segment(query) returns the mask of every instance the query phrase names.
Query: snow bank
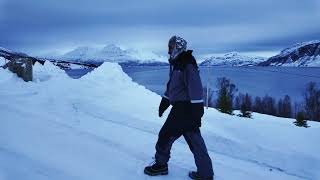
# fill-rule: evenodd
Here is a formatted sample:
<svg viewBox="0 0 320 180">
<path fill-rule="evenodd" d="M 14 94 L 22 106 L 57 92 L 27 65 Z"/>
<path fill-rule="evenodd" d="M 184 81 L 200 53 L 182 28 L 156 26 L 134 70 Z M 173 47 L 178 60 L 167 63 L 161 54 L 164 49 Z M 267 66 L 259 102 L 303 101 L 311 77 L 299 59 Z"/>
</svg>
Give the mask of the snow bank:
<svg viewBox="0 0 320 180">
<path fill-rule="evenodd" d="M 49 61 L 45 61 L 44 65 L 42 65 L 39 63 L 37 61 L 33 67 L 33 80 L 37 82 L 38 81 L 47 81 L 52 78 L 64 79 L 68 78 L 68 77 L 64 70 L 63 70 L 56 66 L 52 63 Z"/>
<path fill-rule="evenodd" d="M 131 78 L 125 73 L 122 70 L 121 66 L 117 64 L 105 62 L 98 68 L 84 76 L 79 80 L 82 81 L 82 85 L 87 87 L 88 91 L 82 93 L 93 95 L 91 96 L 103 96 L 104 102 L 105 106 L 115 111 L 120 111 L 123 113 L 139 118 L 144 117 L 147 119 L 153 118 L 152 119 L 156 118 L 156 113 L 150 116 L 149 114 L 144 112 L 146 110 L 151 110 L 156 112 L 158 107 L 158 103 L 161 99 L 158 95 L 146 89 L 145 87 L 133 82 Z M 97 97 L 97 99 L 102 99 L 99 97 Z M 156 104 L 153 102 L 158 101 Z"/>
<path fill-rule="evenodd" d="M 34 67 L 35 75 L 35 81 L 26 83 L 15 75 L 7 70 L 0 69 L 0 115 L 1 119 L 0 134 L 0 179 L 119 179 L 149 179 L 143 173 L 143 167 L 149 163 L 154 153 L 154 146 L 157 139 L 157 135 L 165 118 L 157 118 L 157 110 L 161 97 L 132 81 L 130 77 L 124 73 L 118 64 L 110 63 L 105 63 L 98 68 L 77 80 L 70 78 L 61 70 L 47 61 L 43 67 L 37 63 Z M 319 123 L 310 123 L 311 128 L 298 128 L 293 125 L 293 119 L 280 118 L 254 113 L 253 119 L 249 119 L 223 114 L 214 109 L 208 109 L 205 113 L 202 130 L 214 167 L 218 179 L 291 179 L 319 179 L 320 159 L 320 148 L 317 143 L 320 136 L 319 131 L 320 127 Z M 183 138 L 173 145 L 170 173 L 167 177 L 157 179 L 186 179 L 187 171 L 195 168 L 192 156 Z"/>
</svg>

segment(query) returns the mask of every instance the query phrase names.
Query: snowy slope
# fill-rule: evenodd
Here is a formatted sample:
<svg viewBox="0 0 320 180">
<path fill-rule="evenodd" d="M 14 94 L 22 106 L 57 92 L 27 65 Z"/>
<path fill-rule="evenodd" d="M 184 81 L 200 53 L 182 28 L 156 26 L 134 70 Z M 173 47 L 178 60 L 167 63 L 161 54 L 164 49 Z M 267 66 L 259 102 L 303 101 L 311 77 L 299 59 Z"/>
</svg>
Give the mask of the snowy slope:
<svg viewBox="0 0 320 180">
<path fill-rule="evenodd" d="M 213 56 L 205 59 L 200 65 L 203 66 L 245 66 L 250 66 L 257 65 L 257 64 L 266 60 L 266 58 L 260 57 L 251 57 L 242 55 L 237 52 L 231 52 L 221 56 Z"/>
<path fill-rule="evenodd" d="M 105 63 L 101 66 L 87 75 L 77 80 L 69 78 L 64 72 L 47 61 L 44 67 L 38 64 L 34 67 L 35 75 L 34 82 L 25 82 L 6 70 L 0 69 L 0 112 L 1 116 L 0 137 L 0 180 L 18 179 L 31 180 L 60 179 L 58 180 L 83 179 L 131 179 L 135 180 L 146 179 L 187 179 L 187 172 L 195 168 L 192 155 L 182 138 L 173 146 L 168 177 L 148 177 L 143 174 L 143 167 L 151 163 L 158 132 L 166 118 L 157 118 L 157 110 L 161 97 L 135 83 L 124 73 L 119 65 L 111 63 Z M 312 127 L 307 129 L 295 127 L 292 120 L 253 113 L 253 119 L 248 119 L 222 114 L 214 109 L 208 109 L 204 115 L 202 132 L 208 147 L 209 153 L 212 158 L 217 180 L 247 180 L 252 179 L 279 180 L 320 179 L 320 158 L 318 142 L 320 125 L 316 123 L 308 123 Z"/>
<path fill-rule="evenodd" d="M 286 56 L 290 54 L 295 52 L 298 49 L 306 46 L 320 43 L 320 41 L 318 40 L 312 40 L 314 41 L 303 42 L 295 44 L 291 47 L 289 47 L 281 51 L 281 56 Z"/>
<path fill-rule="evenodd" d="M 81 62 L 95 61 L 100 62 L 120 62 L 135 61 L 144 62 L 155 61 L 166 62 L 165 58 L 152 52 L 144 52 L 133 49 L 125 50 L 113 44 L 111 44 L 101 48 L 83 47 L 79 47 L 59 57 L 60 59 L 76 61 Z"/>
</svg>

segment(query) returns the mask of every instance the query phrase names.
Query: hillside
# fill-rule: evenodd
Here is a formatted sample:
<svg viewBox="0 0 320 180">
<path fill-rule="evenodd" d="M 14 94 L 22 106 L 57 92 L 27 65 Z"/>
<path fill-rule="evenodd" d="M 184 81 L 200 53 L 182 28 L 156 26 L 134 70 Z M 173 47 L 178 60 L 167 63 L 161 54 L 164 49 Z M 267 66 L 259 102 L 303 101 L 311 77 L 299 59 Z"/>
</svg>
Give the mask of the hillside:
<svg viewBox="0 0 320 180">
<path fill-rule="evenodd" d="M 320 41 L 311 41 L 309 42 L 305 42 L 296 44 L 291 47 L 287 48 L 283 50 L 277 55 L 270 58 L 266 61 L 259 64 L 261 66 L 279 66 L 300 67 L 320 67 Z"/>
<path fill-rule="evenodd" d="M 236 52 L 232 52 L 219 56 L 212 56 L 208 58 L 207 58 L 199 65 L 202 66 L 254 66 L 266 60 L 266 58 L 260 57 L 252 57 L 241 55 L 240 53 Z"/>
</svg>

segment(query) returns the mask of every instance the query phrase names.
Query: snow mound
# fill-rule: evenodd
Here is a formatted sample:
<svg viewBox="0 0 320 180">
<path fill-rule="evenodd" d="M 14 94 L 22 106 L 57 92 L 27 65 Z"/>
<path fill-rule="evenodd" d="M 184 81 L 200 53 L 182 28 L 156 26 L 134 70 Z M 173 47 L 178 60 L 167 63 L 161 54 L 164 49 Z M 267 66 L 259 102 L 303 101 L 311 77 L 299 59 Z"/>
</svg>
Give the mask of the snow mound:
<svg viewBox="0 0 320 180">
<path fill-rule="evenodd" d="M 113 63 L 106 62 L 94 70 L 90 72 L 85 76 L 84 75 L 81 79 L 85 80 L 92 79 L 104 80 L 106 82 L 111 82 L 115 83 L 122 82 L 130 82 L 133 80 L 125 73 L 124 73 L 120 65 Z"/>
<path fill-rule="evenodd" d="M 44 65 L 42 65 L 39 63 L 37 61 L 33 67 L 33 81 L 38 82 L 38 81 L 42 82 L 43 81 L 47 81 L 52 78 L 57 78 L 59 79 L 64 78 L 68 78 L 68 77 L 64 70 L 63 70 L 56 66 L 51 62 L 49 61 L 45 61 Z"/>
<path fill-rule="evenodd" d="M 148 109 L 151 107 L 156 110 L 158 104 L 153 103 L 155 99 L 157 99 L 160 103 L 160 97 L 156 94 L 148 90 L 144 87 L 132 81 L 132 80 L 127 74 L 123 72 L 121 66 L 116 63 L 105 62 L 100 66 L 86 75 L 80 78 L 80 80 L 83 84 L 82 85 L 88 87 L 91 92 L 94 87 L 94 93 L 90 92 L 85 92 L 93 95 L 93 96 L 102 94 L 106 96 L 105 101 L 110 109 L 117 111 L 121 109 L 127 109 L 123 113 L 127 114 L 131 116 L 140 117 L 144 115 L 150 118 L 157 118 L 153 115 L 151 116 L 143 114 L 143 109 Z M 144 103 L 140 103 L 143 98 Z M 136 106 L 138 102 L 139 106 Z M 130 101 L 127 100 L 130 99 Z"/>
<path fill-rule="evenodd" d="M 19 81 L 20 77 L 19 79 L 16 74 L 13 73 L 7 69 L 0 68 L 0 82 L 2 86 L 7 86 L 4 84 L 11 84 L 12 82 Z"/>
</svg>

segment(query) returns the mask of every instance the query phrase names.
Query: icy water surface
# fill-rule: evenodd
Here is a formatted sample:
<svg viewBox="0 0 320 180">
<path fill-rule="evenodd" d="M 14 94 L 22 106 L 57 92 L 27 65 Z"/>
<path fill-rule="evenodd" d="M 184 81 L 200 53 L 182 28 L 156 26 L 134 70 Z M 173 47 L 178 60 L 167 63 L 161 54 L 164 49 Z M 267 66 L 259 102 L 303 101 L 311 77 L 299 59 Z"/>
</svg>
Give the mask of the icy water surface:
<svg viewBox="0 0 320 180">
<path fill-rule="evenodd" d="M 253 96 L 263 96 L 268 95 L 278 99 L 288 94 L 294 102 L 298 102 L 302 101 L 303 97 L 302 95 L 307 83 L 312 81 L 318 83 L 320 86 L 320 68 L 306 68 L 284 67 L 210 67 L 209 69 L 205 67 L 200 67 L 200 73 L 203 86 L 209 86 L 212 90 L 216 91 L 216 83 L 218 77 L 226 77 L 230 79 L 232 83 L 234 83 L 238 89 L 238 92 L 251 94 Z M 157 94 L 162 95 L 165 90 L 166 84 L 169 78 L 169 66 L 122 66 L 123 70 L 136 82 L 144 86 Z M 91 69 L 74 69 L 72 70 L 66 70 L 67 74 L 73 78 L 77 79 L 91 71 Z"/>
<path fill-rule="evenodd" d="M 283 67 L 210 67 L 209 69 L 205 67 L 201 67 L 200 70 L 203 86 L 206 86 L 208 81 L 209 83 L 209 87 L 216 91 L 216 83 L 218 77 L 227 77 L 237 86 L 238 92 L 245 93 L 247 92 L 254 96 L 263 96 L 267 94 L 275 98 L 280 98 L 286 95 L 289 95 L 293 101 L 301 101 L 303 97 L 302 95 L 307 83 L 312 81 L 318 83 L 320 86 L 320 68 L 305 68 Z M 162 95 L 169 77 L 168 73 L 169 67 L 163 66 L 161 67 L 123 67 L 124 70 L 133 80 L 158 94 Z M 209 74 L 209 82 L 208 80 L 208 73 Z"/>
</svg>

